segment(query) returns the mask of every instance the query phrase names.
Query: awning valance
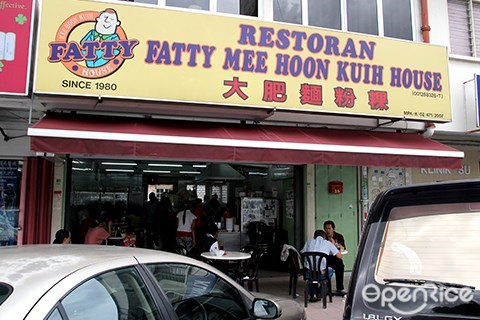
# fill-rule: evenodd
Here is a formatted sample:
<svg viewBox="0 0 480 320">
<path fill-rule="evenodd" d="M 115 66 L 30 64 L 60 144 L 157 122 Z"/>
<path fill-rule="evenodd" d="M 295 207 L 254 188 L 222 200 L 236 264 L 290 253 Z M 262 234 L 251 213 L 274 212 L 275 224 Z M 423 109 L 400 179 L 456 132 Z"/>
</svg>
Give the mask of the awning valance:
<svg viewBox="0 0 480 320">
<path fill-rule="evenodd" d="M 463 152 L 417 134 L 411 133 L 398 133 L 281 126 L 202 122 L 198 121 L 180 121 L 137 118 L 84 115 L 49 114 L 27 130 L 31 140 L 31 147 L 33 151 L 67 154 L 82 154 L 169 159 L 200 160 L 205 161 L 296 164 L 320 164 L 366 166 L 418 167 L 431 168 L 461 168 Z"/>
</svg>

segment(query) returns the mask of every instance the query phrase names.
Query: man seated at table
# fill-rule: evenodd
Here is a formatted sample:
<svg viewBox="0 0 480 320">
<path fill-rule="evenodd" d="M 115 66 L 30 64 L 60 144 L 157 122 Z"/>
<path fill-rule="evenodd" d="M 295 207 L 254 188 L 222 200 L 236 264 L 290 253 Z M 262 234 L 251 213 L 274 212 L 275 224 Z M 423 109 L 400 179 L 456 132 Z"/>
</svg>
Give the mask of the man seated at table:
<svg viewBox="0 0 480 320">
<path fill-rule="evenodd" d="M 337 289 L 335 293 L 343 296 L 345 294 L 343 282 L 344 280 L 344 271 L 345 267 L 342 259 L 339 259 L 334 256 L 330 256 L 328 260 L 328 265 L 335 270 L 336 288 Z M 323 225 L 326 235 L 325 239 L 329 241 L 337 247 L 341 251 L 346 250 L 345 240 L 343 235 L 335 231 L 335 223 L 330 220 L 326 220 Z"/>
<path fill-rule="evenodd" d="M 322 230 L 315 230 L 314 238 L 307 241 L 300 253 L 311 252 L 319 252 L 324 253 L 330 256 L 334 256 L 338 258 L 338 259 L 342 259 L 342 255 L 340 251 L 330 242 L 326 240 L 326 233 Z M 314 302 L 318 301 L 321 296 L 320 289 L 317 284 L 310 282 L 308 290 L 310 297 L 309 301 Z M 329 267 L 327 272 L 318 280 L 326 279 L 327 275 L 330 279 L 333 275 L 334 270 Z M 321 268 L 322 270 L 326 269 L 327 262 L 323 259 L 321 263 Z M 305 267 L 305 272 L 308 272 L 306 265 Z"/>
<path fill-rule="evenodd" d="M 219 244 L 217 239 L 218 235 L 218 228 L 215 224 L 211 223 L 206 226 L 206 233 L 198 239 L 198 241 L 195 245 L 187 254 L 187 256 L 194 258 L 201 261 L 201 253 L 206 252 L 211 252 L 212 254 L 217 250 L 219 250 Z"/>
</svg>

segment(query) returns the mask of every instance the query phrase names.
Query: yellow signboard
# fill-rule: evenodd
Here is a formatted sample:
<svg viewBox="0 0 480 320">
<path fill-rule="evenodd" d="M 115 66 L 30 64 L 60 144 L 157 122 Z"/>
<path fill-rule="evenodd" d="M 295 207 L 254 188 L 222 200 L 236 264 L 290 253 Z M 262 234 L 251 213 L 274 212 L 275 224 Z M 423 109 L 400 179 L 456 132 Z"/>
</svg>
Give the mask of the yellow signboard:
<svg viewBox="0 0 480 320">
<path fill-rule="evenodd" d="M 208 14 L 185 12 L 168 9 L 134 6 L 122 3 L 64 0 L 42 0 L 34 91 L 38 93 L 110 97 L 114 98 L 189 102 L 302 111 L 426 120 L 441 122 L 451 121 L 447 49 L 443 47 L 329 30 Z"/>
</svg>

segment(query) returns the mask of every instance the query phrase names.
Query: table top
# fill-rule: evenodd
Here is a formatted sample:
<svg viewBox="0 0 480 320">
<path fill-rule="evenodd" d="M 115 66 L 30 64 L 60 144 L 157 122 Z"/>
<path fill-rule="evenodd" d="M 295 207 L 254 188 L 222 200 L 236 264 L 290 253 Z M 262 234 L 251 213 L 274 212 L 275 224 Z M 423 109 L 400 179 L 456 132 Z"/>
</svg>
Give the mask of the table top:
<svg viewBox="0 0 480 320">
<path fill-rule="evenodd" d="M 121 240 L 125 239 L 122 237 L 112 236 L 107 238 L 109 240 Z"/>
<path fill-rule="evenodd" d="M 225 255 L 219 256 L 215 255 L 214 253 L 206 252 L 201 253 L 201 257 L 209 259 L 214 260 L 243 260 L 251 258 L 251 254 L 249 253 L 242 252 L 236 251 L 226 251 Z"/>
</svg>

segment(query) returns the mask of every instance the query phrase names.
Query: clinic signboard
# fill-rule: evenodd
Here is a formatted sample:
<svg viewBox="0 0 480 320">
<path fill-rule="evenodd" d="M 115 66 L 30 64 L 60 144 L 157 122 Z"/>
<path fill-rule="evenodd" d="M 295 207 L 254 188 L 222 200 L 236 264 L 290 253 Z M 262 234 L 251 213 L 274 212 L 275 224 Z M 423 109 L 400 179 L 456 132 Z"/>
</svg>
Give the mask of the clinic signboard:
<svg viewBox="0 0 480 320">
<path fill-rule="evenodd" d="M 230 105 L 251 108 L 255 107 L 314 112 L 447 122 L 451 120 L 447 48 L 443 47 L 329 30 L 202 13 L 189 12 L 164 8 L 142 7 L 121 3 L 66 0 L 43 0 L 41 6 L 34 89 L 35 93 L 50 94 L 198 103 L 201 111 L 201 104 Z"/>
<path fill-rule="evenodd" d="M 9 95 L 28 95 L 30 57 L 31 57 L 33 17 L 34 0 L 0 0 L 0 94 Z"/>
</svg>

